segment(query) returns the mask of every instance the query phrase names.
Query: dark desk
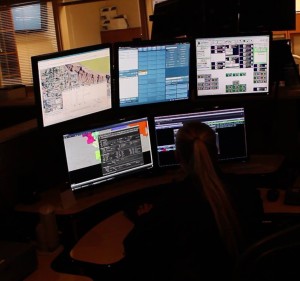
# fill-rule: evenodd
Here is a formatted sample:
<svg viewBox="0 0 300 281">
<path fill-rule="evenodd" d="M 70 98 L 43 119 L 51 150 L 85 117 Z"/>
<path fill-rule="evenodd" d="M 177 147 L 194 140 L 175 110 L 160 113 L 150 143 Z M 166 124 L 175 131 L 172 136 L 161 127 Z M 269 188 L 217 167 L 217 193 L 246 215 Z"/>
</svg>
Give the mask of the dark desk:
<svg viewBox="0 0 300 281">
<path fill-rule="evenodd" d="M 180 168 L 169 170 L 160 175 L 145 177 L 134 177 L 125 179 L 115 182 L 107 183 L 97 189 L 81 193 L 75 196 L 71 191 L 61 192 L 61 185 L 48 190 L 40 195 L 40 200 L 32 204 L 20 204 L 15 207 L 17 212 L 31 214 L 37 216 L 42 208 L 49 206 L 54 209 L 57 216 L 58 226 L 62 233 L 62 238 L 67 242 L 70 247 L 77 242 L 85 234 L 87 230 L 92 228 L 100 221 L 106 218 L 106 216 L 114 212 L 122 210 L 122 208 L 128 201 L 128 195 L 132 199 L 135 193 L 142 190 L 148 190 L 152 187 L 182 179 L 184 176 Z M 284 159 L 283 155 L 252 155 L 249 162 L 241 163 L 222 164 L 223 172 L 231 172 L 239 175 L 244 173 L 249 174 L 271 174 L 277 171 L 280 167 Z M 117 205 L 119 209 L 114 206 L 112 211 L 109 205 Z"/>
<path fill-rule="evenodd" d="M 283 155 L 279 154 L 271 154 L 267 155 L 250 155 L 249 160 L 241 163 L 222 163 L 221 165 L 223 172 L 227 173 L 231 173 L 239 175 L 247 174 L 248 175 L 255 175 L 260 174 L 262 175 L 271 174 L 279 170 L 285 158 Z"/>
<path fill-rule="evenodd" d="M 98 264 L 111 264 L 120 260 L 124 257 L 123 240 L 132 228 L 134 226 L 132 222 L 127 219 L 122 212 L 118 212 L 98 224 L 79 240 L 70 253 L 71 257 L 76 260 L 85 261 Z M 280 196 L 278 200 L 274 202 L 267 201 L 267 188 L 262 188 L 260 190 L 266 216 L 277 214 L 291 214 L 298 215 L 300 220 L 300 206 L 292 206 L 284 204 L 285 191 L 280 190 Z M 95 245 L 96 245 L 99 250 L 95 250 Z"/>
<path fill-rule="evenodd" d="M 20 204 L 15 207 L 16 211 L 34 213 L 39 212 L 40 208 L 46 205 L 50 205 L 53 206 L 57 215 L 75 215 L 106 201 L 132 192 L 144 189 L 157 185 L 162 184 L 181 179 L 184 175 L 180 169 L 175 169 L 173 170 L 169 170 L 161 175 L 141 177 L 132 177 L 113 182 L 107 182 L 97 188 L 85 191 L 75 194 L 75 198 L 74 204 L 69 204 L 67 208 L 63 204 L 61 195 L 62 195 L 61 191 L 63 188 L 63 184 L 54 187 L 44 192 L 40 196 L 40 200 L 32 204 Z"/>
<path fill-rule="evenodd" d="M 76 244 L 70 252 L 70 257 L 75 260 L 104 265 L 112 264 L 121 260 L 124 256 L 123 240 L 132 228 L 134 224 L 124 216 L 123 212 L 118 212 L 99 223 L 83 236 Z M 86 281 L 90 280 L 88 277 L 72 275 L 55 272 L 51 269 L 50 264 L 55 255 L 52 254 L 44 255 L 39 256 L 39 269 L 24 280 L 29 281 L 41 280 L 39 279 L 44 273 L 54 278 L 66 278 L 66 280 Z M 294 214 L 300 216 L 300 206 L 293 206 L 285 205 L 284 202 L 285 191 L 280 190 L 280 196 L 278 200 L 274 202 L 269 202 L 267 199 L 267 188 L 261 188 L 260 190 L 264 205 L 264 208 L 267 215 L 286 214 Z"/>
<path fill-rule="evenodd" d="M 70 252 L 70 255 L 73 259 L 81 261 L 89 262 L 97 264 L 112 264 L 121 260 L 124 256 L 124 252 L 123 241 L 127 235 L 134 226 L 134 225 L 121 211 L 114 214 L 101 222 L 94 227 L 79 240 Z"/>
<path fill-rule="evenodd" d="M 74 203 L 64 207 L 61 194 L 62 186 L 57 186 L 42 193 L 39 201 L 29 205 L 27 204 L 20 204 L 16 206 L 16 210 L 22 212 L 30 212 L 34 213 L 38 212 L 42 206 L 49 205 L 53 206 L 57 215 L 73 215 L 81 212 L 96 205 L 104 202 L 110 199 L 136 191 L 162 184 L 182 179 L 184 175 L 181 168 L 167 170 L 164 174 L 144 177 L 137 177 L 127 178 L 116 182 L 106 183 L 97 189 L 77 194 Z M 263 174 L 271 174 L 276 172 L 282 164 L 284 160 L 284 156 L 279 154 L 271 155 L 251 155 L 249 161 L 241 163 L 237 162 L 231 163 L 222 163 L 221 166 L 222 170 L 226 173 L 231 173 L 239 175 L 246 174 L 252 175 Z"/>
<path fill-rule="evenodd" d="M 73 260 L 86 262 L 103 265 L 113 264 L 121 260 L 124 256 L 123 240 L 134 225 L 124 214 L 121 209 L 97 223 L 82 235 L 77 236 L 73 247 L 65 249 Z M 55 207 L 56 211 L 59 216 L 69 217 L 70 220 L 75 220 L 76 214 L 80 214 L 86 210 L 117 196 L 123 195 L 135 191 L 141 190 L 154 185 L 172 180 L 180 179 L 183 175 L 176 170 L 172 170 L 165 174 L 154 178 L 134 179 L 129 179 L 116 183 L 110 184 L 90 194 L 84 194 L 76 198 L 75 204 L 67 208 L 63 207 L 58 189 L 50 190 L 43 194 L 40 202 L 30 205 L 18 205 L 16 210 L 26 212 L 36 212 L 44 204 L 51 204 Z M 223 164 L 224 171 L 240 174 L 244 171 L 254 174 L 262 172 L 267 173 L 272 173 L 277 171 L 282 163 L 283 157 L 279 155 L 259 155 L 251 157 L 252 162 L 240 164 Z M 269 202 L 266 198 L 268 188 L 261 188 L 260 190 L 267 219 L 271 215 L 285 214 L 287 215 L 294 214 L 300 217 L 300 206 L 289 206 L 284 204 L 285 191 L 281 190 L 279 199 L 274 202 Z"/>
<path fill-rule="evenodd" d="M 262 188 L 261 190 L 260 188 L 261 195 L 264 205 L 264 209 L 266 214 L 294 214 L 299 215 L 299 219 L 300 217 L 300 205 L 288 205 L 284 203 L 285 197 L 285 190 L 279 190 L 280 195 L 279 196 L 278 200 L 277 200 L 273 202 L 268 201 L 267 197 L 267 193 L 268 189 L 266 188 Z"/>
<path fill-rule="evenodd" d="M 38 268 L 31 274 L 22 281 L 57 281 L 61 280 L 68 281 L 93 281 L 91 278 L 83 275 L 78 275 L 67 273 L 56 272 L 56 271 L 52 269 L 51 264 L 56 257 L 63 251 L 63 247 L 59 247 L 58 249 L 53 252 L 49 253 L 43 253 L 39 252 L 37 253 L 38 259 Z"/>
<path fill-rule="evenodd" d="M 31 220 L 38 220 L 40 210 L 46 207 L 54 209 L 56 216 L 58 228 L 62 234 L 61 236 L 64 246 L 70 248 L 89 230 L 112 213 L 121 210 L 128 200 L 129 195 L 134 197 L 135 192 L 148 189 L 152 187 L 178 180 L 184 176 L 180 169 L 166 171 L 161 175 L 142 177 L 135 177 L 123 179 L 119 181 L 111 182 L 90 190 L 81 192 L 74 196 L 70 190 L 61 192 L 62 186 L 57 186 L 44 192 L 40 196 L 40 200 L 32 204 L 18 204 L 14 209 L 25 217 L 30 217 Z M 69 201 L 67 205 L 65 201 Z"/>
</svg>

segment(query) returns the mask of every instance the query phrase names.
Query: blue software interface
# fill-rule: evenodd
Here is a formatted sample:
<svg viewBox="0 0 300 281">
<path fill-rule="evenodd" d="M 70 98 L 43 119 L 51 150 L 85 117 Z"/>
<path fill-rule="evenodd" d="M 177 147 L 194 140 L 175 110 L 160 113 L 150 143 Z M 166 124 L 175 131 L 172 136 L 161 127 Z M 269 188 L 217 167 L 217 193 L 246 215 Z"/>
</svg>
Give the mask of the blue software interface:
<svg viewBox="0 0 300 281">
<path fill-rule="evenodd" d="M 118 77 L 117 81 L 119 88 L 119 106 L 123 107 L 172 101 L 188 99 L 189 93 L 190 67 L 190 42 L 176 42 L 171 43 L 153 45 L 153 44 L 138 46 L 118 46 Z"/>
</svg>

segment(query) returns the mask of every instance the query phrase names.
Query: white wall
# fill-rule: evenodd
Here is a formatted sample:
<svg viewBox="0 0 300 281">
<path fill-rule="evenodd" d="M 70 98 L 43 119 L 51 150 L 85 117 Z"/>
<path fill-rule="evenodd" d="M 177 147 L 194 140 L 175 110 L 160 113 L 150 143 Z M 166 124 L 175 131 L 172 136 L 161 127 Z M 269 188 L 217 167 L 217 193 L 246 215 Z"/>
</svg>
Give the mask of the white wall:
<svg viewBox="0 0 300 281">
<path fill-rule="evenodd" d="M 100 43 L 100 27 L 99 9 L 102 5 L 97 2 L 90 2 L 92 3 L 80 4 L 72 5 L 63 7 L 62 12 L 63 10 L 64 17 L 61 21 L 62 34 L 63 44 L 63 49 L 69 49 L 88 45 L 92 45 Z"/>
<path fill-rule="evenodd" d="M 296 0 L 296 11 L 300 12 L 300 0 Z"/>
</svg>

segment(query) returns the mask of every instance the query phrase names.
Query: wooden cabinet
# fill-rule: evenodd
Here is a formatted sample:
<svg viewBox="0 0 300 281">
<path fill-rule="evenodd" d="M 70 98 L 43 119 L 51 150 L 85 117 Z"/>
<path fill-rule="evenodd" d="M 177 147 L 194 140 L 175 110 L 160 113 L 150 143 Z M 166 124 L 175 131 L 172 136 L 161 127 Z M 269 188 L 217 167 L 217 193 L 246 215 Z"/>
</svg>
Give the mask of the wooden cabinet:
<svg viewBox="0 0 300 281">
<path fill-rule="evenodd" d="M 13 25 L 12 18 L 11 10 L 4 7 L 0 6 L 0 71 L 1 69 L 0 76 L 1 80 L 0 81 L 0 85 L 6 85 L 19 83 L 21 80 L 20 73 L 20 69 L 15 38 L 15 33 Z"/>
<path fill-rule="evenodd" d="M 141 27 L 135 27 L 137 28 L 133 28 L 121 29 L 113 30 L 101 31 L 101 43 L 110 43 L 126 41 L 130 41 L 134 39 L 142 39 L 142 31 Z"/>
</svg>

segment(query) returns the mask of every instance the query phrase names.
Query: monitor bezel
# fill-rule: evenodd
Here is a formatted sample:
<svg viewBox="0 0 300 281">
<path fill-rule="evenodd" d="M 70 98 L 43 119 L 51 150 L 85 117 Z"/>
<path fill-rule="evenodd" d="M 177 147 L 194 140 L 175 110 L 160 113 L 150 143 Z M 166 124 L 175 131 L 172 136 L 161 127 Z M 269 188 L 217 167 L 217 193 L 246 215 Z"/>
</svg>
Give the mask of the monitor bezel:
<svg viewBox="0 0 300 281">
<path fill-rule="evenodd" d="M 192 46 L 193 60 L 192 64 L 194 67 L 192 71 L 192 86 L 194 90 L 192 98 L 194 102 L 199 103 L 200 106 L 206 103 L 213 105 L 217 105 L 235 103 L 237 102 L 239 104 L 244 105 L 244 102 L 256 100 L 268 100 L 274 98 L 274 92 L 272 87 L 271 70 L 271 64 L 272 66 L 271 57 L 271 52 L 272 32 L 267 31 L 265 32 L 244 32 L 225 34 L 212 34 L 208 36 L 201 36 L 195 37 Z M 257 36 L 267 36 L 269 39 L 269 43 L 268 60 L 269 64 L 268 71 L 268 91 L 264 92 L 260 91 L 256 92 L 254 91 L 250 91 L 246 93 L 234 93 L 224 94 L 202 95 L 198 95 L 197 78 L 197 60 L 196 43 L 197 39 L 210 39 L 243 37 L 254 37 Z"/>
<path fill-rule="evenodd" d="M 247 127 L 248 127 L 246 107 L 241 105 L 229 106 L 226 105 L 222 106 L 207 106 L 204 108 L 199 109 L 195 108 L 191 109 L 183 109 L 176 112 L 165 113 L 157 115 L 153 115 L 151 119 L 152 139 L 152 150 L 155 167 L 154 167 L 156 171 L 163 171 L 171 169 L 178 169 L 181 165 L 178 163 L 171 165 L 159 165 L 159 157 L 157 147 L 158 146 L 157 141 L 155 125 L 155 117 L 160 117 L 176 116 L 192 114 L 198 114 L 207 113 L 215 111 L 219 111 L 242 110 L 244 118 L 245 136 L 245 155 L 241 157 L 232 158 L 224 159 L 219 158 L 218 161 L 220 163 L 240 163 L 245 162 L 249 160 L 249 144 L 247 134 L 248 136 L 248 131 Z"/>
<path fill-rule="evenodd" d="M 13 5 L 11 9 L 12 11 L 12 19 L 14 23 L 14 31 L 19 34 L 39 32 L 43 32 L 47 31 L 48 28 L 47 3 L 41 2 L 37 2 L 35 3 L 24 5 Z M 18 12 L 18 9 L 23 9 L 23 12 L 27 12 L 27 21 L 30 21 L 31 28 L 30 28 L 25 25 L 22 25 L 24 26 L 18 28 L 16 25 L 16 20 L 17 22 L 18 18 L 15 12 Z M 32 13 L 29 13 L 32 5 L 36 5 L 36 9 L 39 9 L 39 18 L 36 17 L 36 14 Z M 36 19 L 37 23 L 34 22 L 34 19 Z"/>
<path fill-rule="evenodd" d="M 98 126 L 89 126 L 83 127 L 74 131 L 63 132 L 61 136 L 61 140 L 64 152 L 65 157 L 64 158 L 65 165 L 66 184 L 69 189 L 74 193 L 79 193 L 91 190 L 95 188 L 101 188 L 108 184 L 113 183 L 129 178 L 133 176 L 141 176 L 150 175 L 154 169 L 155 165 L 152 148 L 153 150 L 152 142 L 151 127 L 150 129 L 151 123 L 149 116 L 132 116 L 127 118 L 115 118 L 97 125 Z M 127 170 L 126 172 L 111 176 L 104 179 L 99 178 L 98 182 L 95 181 L 80 188 L 73 188 L 70 180 L 68 168 L 67 157 L 64 145 L 64 138 L 69 135 L 99 130 L 103 131 L 110 128 L 114 126 L 116 127 L 131 123 L 138 122 L 140 121 L 147 121 L 148 125 L 149 143 L 149 156 L 151 157 L 151 161 L 148 165 L 144 164 L 143 166 L 138 169 L 134 170 Z"/>
<path fill-rule="evenodd" d="M 115 86 L 116 96 L 115 101 L 116 107 L 121 114 L 126 113 L 133 111 L 138 114 L 142 114 L 146 113 L 151 114 L 161 111 L 163 109 L 164 111 L 172 108 L 175 106 L 184 106 L 192 101 L 192 77 L 191 77 L 193 69 L 192 60 L 191 62 L 192 55 L 191 51 L 193 41 L 189 38 L 175 38 L 177 39 L 159 40 L 140 40 L 130 41 L 118 42 L 114 44 L 114 68 Z M 124 106 L 120 106 L 120 96 L 119 89 L 120 91 L 119 74 L 119 48 L 126 47 L 138 48 L 141 47 L 170 45 L 175 44 L 183 44 L 186 43 L 190 45 L 189 60 L 189 86 L 187 97 L 183 99 L 170 100 L 155 102 L 133 105 Z"/>
<path fill-rule="evenodd" d="M 279 0 L 277 1 L 239 1 L 239 30 L 245 32 L 253 31 L 257 30 L 262 31 L 279 31 L 296 30 L 296 0 Z"/>
<path fill-rule="evenodd" d="M 34 94 L 38 128 L 43 129 L 54 129 L 52 128 L 62 129 L 66 128 L 68 130 L 74 128 L 78 125 L 80 126 L 91 120 L 95 120 L 99 114 L 105 116 L 110 114 L 113 110 L 115 105 L 114 98 L 114 85 L 112 81 L 113 77 L 113 45 L 110 43 L 106 43 L 102 44 L 98 44 L 92 45 L 76 48 L 60 51 L 38 55 L 31 57 L 32 72 L 33 80 L 33 88 Z M 75 55 L 78 55 L 99 50 L 104 50 L 109 49 L 109 56 L 110 74 L 111 78 L 110 82 L 111 90 L 111 104 L 110 108 L 103 109 L 99 109 L 99 111 L 94 112 L 64 120 L 51 124 L 46 125 L 43 114 L 42 97 L 40 85 L 40 79 L 38 63 L 43 61 Z"/>
</svg>

